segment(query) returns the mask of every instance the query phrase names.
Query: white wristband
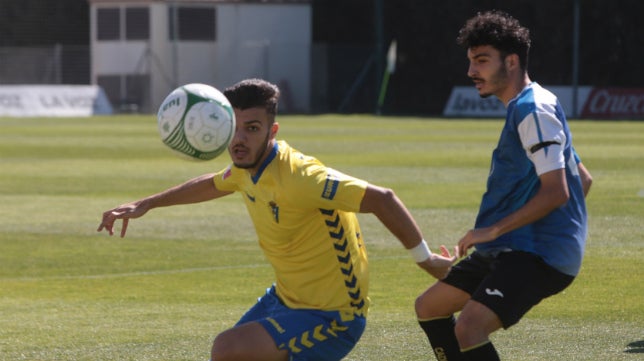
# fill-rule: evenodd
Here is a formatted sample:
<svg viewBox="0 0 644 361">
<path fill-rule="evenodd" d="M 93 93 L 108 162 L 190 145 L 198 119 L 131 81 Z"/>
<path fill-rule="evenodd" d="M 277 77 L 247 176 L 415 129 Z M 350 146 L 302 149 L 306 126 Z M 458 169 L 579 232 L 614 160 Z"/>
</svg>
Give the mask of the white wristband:
<svg viewBox="0 0 644 361">
<path fill-rule="evenodd" d="M 420 243 L 416 246 L 413 248 L 409 249 L 409 251 L 412 257 L 416 263 L 420 263 L 425 261 L 426 260 L 431 257 L 431 252 L 425 240 L 423 238 Z"/>
</svg>

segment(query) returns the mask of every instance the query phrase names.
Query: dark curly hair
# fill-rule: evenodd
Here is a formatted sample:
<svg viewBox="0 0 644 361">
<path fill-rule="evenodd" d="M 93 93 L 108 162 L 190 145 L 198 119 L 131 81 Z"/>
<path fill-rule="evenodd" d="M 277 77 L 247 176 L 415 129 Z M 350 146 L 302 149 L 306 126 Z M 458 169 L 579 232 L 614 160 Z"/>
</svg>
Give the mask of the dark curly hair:
<svg viewBox="0 0 644 361">
<path fill-rule="evenodd" d="M 526 72 L 528 65 L 528 56 L 531 43 L 529 30 L 521 25 L 518 20 L 506 13 L 501 11 L 494 10 L 480 13 L 469 19 L 460 30 L 457 39 L 457 44 L 467 49 L 488 44 L 498 50 L 503 58 L 511 54 L 517 54 L 519 58 L 521 68 Z"/>
<path fill-rule="evenodd" d="M 256 107 L 263 107 L 273 118 L 277 115 L 278 103 L 280 95 L 279 88 L 275 85 L 262 79 L 252 78 L 243 80 L 227 88 L 223 92 L 233 107 L 243 110 Z"/>
</svg>

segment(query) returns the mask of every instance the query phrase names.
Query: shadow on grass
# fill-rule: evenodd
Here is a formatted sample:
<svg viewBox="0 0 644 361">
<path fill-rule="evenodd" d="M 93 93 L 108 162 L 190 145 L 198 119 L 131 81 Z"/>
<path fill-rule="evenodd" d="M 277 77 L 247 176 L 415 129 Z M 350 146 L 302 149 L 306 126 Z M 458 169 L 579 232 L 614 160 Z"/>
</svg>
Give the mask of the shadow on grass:
<svg viewBox="0 0 644 361">
<path fill-rule="evenodd" d="M 635 341 L 628 344 L 626 350 L 623 352 L 628 353 L 644 353 L 644 340 L 639 340 L 641 341 Z"/>
</svg>

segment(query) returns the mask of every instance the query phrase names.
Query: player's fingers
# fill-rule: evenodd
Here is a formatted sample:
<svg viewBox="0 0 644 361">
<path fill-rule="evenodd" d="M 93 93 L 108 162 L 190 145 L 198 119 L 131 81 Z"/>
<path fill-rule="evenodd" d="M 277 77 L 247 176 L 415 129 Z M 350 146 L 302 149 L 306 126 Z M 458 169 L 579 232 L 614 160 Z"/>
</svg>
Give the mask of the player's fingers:
<svg viewBox="0 0 644 361">
<path fill-rule="evenodd" d="M 107 230 L 110 235 L 114 234 L 113 233 L 113 221 L 107 220 L 106 221 L 105 217 L 97 229 L 98 232 L 102 231 L 103 229 Z"/>
<path fill-rule="evenodd" d="M 125 236 L 129 222 L 129 219 L 124 217 L 122 227 L 120 235 L 123 238 Z"/>
<path fill-rule="evenodd" d="M 108 231 L 111 236 L 113 233 L 113 225 L 118 215 L 119 214 L 111 210 L 103 213 L 102 221 L 97 230 L 98 231 L 100 231 L 104 229 Z"/>
<path fill-rule="evenodd" d="M 458 254 L 462 257 L 466 255 L 468 247 L 465 243 L 461 241 L 458 245 Z"/>
<path fill-rule="evenodd" d="M 445 257 L 446 258 L 452 258 L 452 256 L 449 252 L 449 249 L 443 245 L 441 244 L 440 248 L 441 252 L 441 256 Z"/>
<path fill-rule="evenodd" d="M 454 255 L 451 255 L 448 248 L 445 246 L 440 246 L 445 249 L 444 251 L 447 258 L 449 258 L 452 263 L 453 263 L 459 258 L 458 254 L 458 250 L 456 246 L 454 250 Z"/>
<path fill-rule="evenodd" d="M 446 246 L 442 245 L 440 246 L 441 254 L 442 256 L 446 258 L 451 260 L 453 262 L 456 258 L 456 256 L 452 256 L 450 253 L 449 249 Z"/>
<path fill-rule="evenodd" d="M 450 255 L 449 251 L 444 245 L 440 245 L 441 255 L 445 257 L 450 257 Z"/>
</svg>

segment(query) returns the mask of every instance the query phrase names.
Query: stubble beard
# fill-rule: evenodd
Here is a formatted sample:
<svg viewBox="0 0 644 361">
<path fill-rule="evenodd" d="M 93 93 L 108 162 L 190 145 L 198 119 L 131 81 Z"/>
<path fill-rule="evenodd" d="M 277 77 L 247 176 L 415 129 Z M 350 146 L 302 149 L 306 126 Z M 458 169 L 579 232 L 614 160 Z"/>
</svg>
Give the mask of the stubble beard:
<svg viewBox="0 0 644 361">
<path fill-rule="evenodd" d="M 507 85 L 508 81 L 508 73 L 504 63 L 502 63 L 500 67 L 486 82 L 490 84 L 492 88 L 490 91 L 483 93 L 479 93 L 481 98 L 487 98 L 496 94 L 500 90 Z"/>
<path fill-rule="evenodd" d="M 233 162 L 233 165 L 238 168 L 243 169 L 252 169 L 256 167 L 262 159 L 267 150 L 268 146 L 268 140 L 270 135 L 270 131 L 267 133 L 263 143 L 263 147 L 255 153 L 255 160 L 249 163 L 237 163 Z"/>
</svg>

